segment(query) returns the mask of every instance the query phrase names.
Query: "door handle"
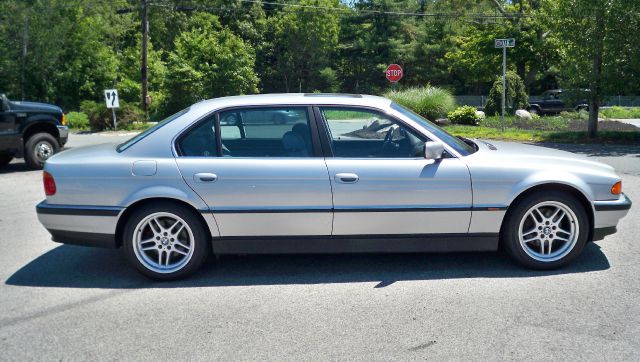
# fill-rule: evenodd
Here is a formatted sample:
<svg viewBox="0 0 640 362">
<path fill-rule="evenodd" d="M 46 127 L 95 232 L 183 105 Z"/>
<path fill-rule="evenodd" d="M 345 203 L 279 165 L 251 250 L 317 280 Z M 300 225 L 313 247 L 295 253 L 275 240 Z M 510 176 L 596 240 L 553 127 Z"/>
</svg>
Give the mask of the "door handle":
<svg viewBox="0 0 640 362">
<path fill-rule="evenodd" d="M 193 175 L 195 182 L 215 182 L 218 178 L 216 174 L 210 173 L 197 173 Z"/>
<path fill-rule="evenodd" d="M 359 176 L 357 174 L 353 173 L 339 173 L 335 175 L 335 180 L 342 183 L 354 183 L 358 181 L 359 180 Z"/>
</svg>

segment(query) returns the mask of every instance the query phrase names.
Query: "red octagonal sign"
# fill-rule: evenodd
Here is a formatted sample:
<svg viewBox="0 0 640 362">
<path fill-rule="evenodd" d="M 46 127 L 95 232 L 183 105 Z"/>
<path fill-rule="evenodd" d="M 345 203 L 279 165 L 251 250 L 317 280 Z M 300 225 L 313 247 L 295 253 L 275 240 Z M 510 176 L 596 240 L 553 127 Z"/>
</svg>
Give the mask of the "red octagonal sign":
<svg viewBox="0 0 640 362">
<path fill-rule="evenodd" d="M 403 70 L 401 66 L 397 64 L 390 64 L 387 68 L 385 74 L 386 74 L 386 78 L 391 82 L 398 82 L 403 76 Z"/>
</svg>

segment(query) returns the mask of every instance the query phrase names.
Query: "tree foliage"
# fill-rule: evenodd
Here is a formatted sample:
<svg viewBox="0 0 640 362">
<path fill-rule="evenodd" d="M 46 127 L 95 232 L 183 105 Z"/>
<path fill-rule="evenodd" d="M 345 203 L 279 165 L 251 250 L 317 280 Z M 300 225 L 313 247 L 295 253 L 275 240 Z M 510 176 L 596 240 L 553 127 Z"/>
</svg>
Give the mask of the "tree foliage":
<svg viewBox="0 0 640 362">
<path fill-rule="evenodd" d="M 509 70 L 506 74 L 505 113 L 514 114 L 516 110 L 526 108 L 528 101 L 528 96 L 525 90 L 524 83 L 517 73 Z M 484 112 L 489 115 L 496 115 L 501 112 L 502 100 L 502 76 L 499 76 L 494 82 L 489 94 Z"/>
<path fill-rule="evenodd" d="M 516 38 L 516 47 L 508 50 L 508 70 L 519 76 L 527 93 L 538 94 L 549 88 L 591 88 L 592 103 L 596 108 L 604 94 L 640 94 L 640 37 L 633 35 L 640 26 L 640 2 L 619 0 L 428 0 L 295 0 L 253 1 L 229 0 L 165 0 L 149 2 L 149 91 L 152 98 L 151 117 L 155 119 L 200 99 L 253 92 L 345 92 L 383 94 L 393 89 L 434 85 L 456 94 L 486 95 L 501 72 L 501 50 L 494 48 L 494 38 Z M 26 99 L 56 103 L 69 111 L 78 110 L 82 101 L 101 102 L 103 89 L 118 88 L 123 101 L 134 107 L 141 103 L 140 68 L 140 0 L 2 0 L 0 4 L 0 90 L 13 99 Z M 406 72 L 399 85 L 392 85 L 384 78 L 384 70 L 390 62 L 400 64 Z"/>
</svg>

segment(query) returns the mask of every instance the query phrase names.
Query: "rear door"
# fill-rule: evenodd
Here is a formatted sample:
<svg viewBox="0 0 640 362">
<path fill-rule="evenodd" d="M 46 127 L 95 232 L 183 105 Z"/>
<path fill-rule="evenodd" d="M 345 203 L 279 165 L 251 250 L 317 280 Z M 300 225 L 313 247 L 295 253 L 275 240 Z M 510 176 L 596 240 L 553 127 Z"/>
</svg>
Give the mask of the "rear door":
<svg viewBox="0 0 640 362">
<path fill-rule="evenodd" d="M 177 161 L 184 179 L 204 200 L 215 217 L 222 237 L 283 236 L 330 235 L 332 224 L 332 203 L 331 188 L 324 159 L 321 154 L 315 124 L 312 120 L 310 108 L 302 106 L 246 107 L 226 110 L 204 120 L 177 139 L 176 147 L 179 154 Z M 273 122 L 273 114 L 286 114 L 289 122 Z"/>
<path fill-rule="evenodd" d="M 472 205 L 471 182 L 467 167 L 458 158 L 450 157 L 437 161 L 424 159 L 423 155 L 426 138 L 396 119 L 374 110 L 358 108 L 337 107 L 319 107 L 318 112 L 328 130 L 324 134 L 333 157 L 327 157 L 326 161 L 333 190 L 334 216 L 333 235 L 395 235 L 464 234 L 468 232 Z"/>
</svg>

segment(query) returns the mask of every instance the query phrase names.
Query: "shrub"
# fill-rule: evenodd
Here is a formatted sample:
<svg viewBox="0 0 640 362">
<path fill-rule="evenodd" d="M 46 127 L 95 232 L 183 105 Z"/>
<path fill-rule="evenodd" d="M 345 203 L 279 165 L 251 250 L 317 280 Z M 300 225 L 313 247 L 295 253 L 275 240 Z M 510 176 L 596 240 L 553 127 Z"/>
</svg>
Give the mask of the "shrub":
<svg viewBox="0 0 640 362">
<path fill-rule="evenodd" d="M 455 101 L 452 95 L 449 91 L 437 87 L 433 87 L 428 85 L 428 86 L 416 88 L 409 88 L 404 90 L 387 92 L 383 95 L 399 104 L 411 109 L 415 112 L 428 119 L 433 121 L 437 119 L 446 117 L 448 112 L 452 111 L 455 107 Z"/>
<path fill-rule="evenodd" d="M 69 128 L 76 130 L 84 131 L 90 129 L 89 119 L 86 113 L 80 112 L 70 112 L 65 116 L 66 122 Z"/>
<path fill-rule="evenodd" d="M 113 118 L 111 109 L 107 109 L 105 104 L 92 101 L 82 101 L 80 107 L 81 111 L 87 115 L 89 122 L 90 129 L 98 131 L 108 129 L 113 129 Z M 121 100 L 120 103 L 120 108 L 116 109 L 116 118 L 118 128 L 127 129 L 129 124 L 135 122 L 141 122 L 145 121 L 144 113 L 140 108 L 136 106 Z"/>
<path fill-rule="evenodd" d="M 471 125 L 477 125 L 483 119 L 477 113 L 476 107 L 471 106 L 463 106 L 459 107 L 453 111 L 448 113 L 448 118 L 450 122 L 454 124 Z"/>
<path fill-rule="evenodd" d="M 506 76 L 505 113 L 514 114 L 517 109 L 525 109 L 528 103 L 528 96 L 526 92 L 524 83 L 520 77 L 514 71 L 507 71 Z M 489 94 L 484 110 L 487 115 L 498 115 L 501 109 L 502 89 L 502 76 L 499 76 L 494 82 Z"/>
</svg>

